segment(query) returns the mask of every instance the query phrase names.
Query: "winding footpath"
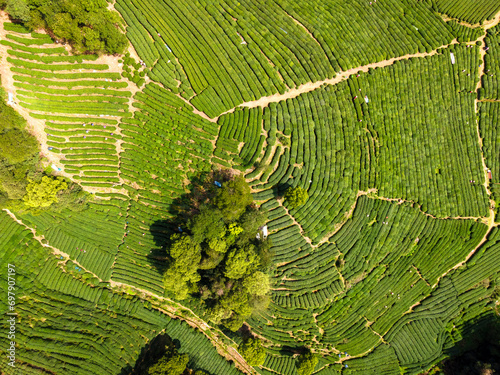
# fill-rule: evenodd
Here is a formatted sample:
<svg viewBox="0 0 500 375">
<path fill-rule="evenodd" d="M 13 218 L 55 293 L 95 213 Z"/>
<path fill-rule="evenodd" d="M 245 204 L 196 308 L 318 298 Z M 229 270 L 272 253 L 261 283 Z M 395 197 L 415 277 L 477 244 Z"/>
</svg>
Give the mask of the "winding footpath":
<svg viewBox="0 0 500 375">
<path fill-rule="evenodd" d="M 317 89 L 325 84 L 334 85 L 348 79 L 350 75 L 362 72 L 367 72 L 371 69 L 386 67 L 395 63 L 396 61 L 405 60 L 412 58 L 421 58 L 436 55 L 439 51 L 448 47 L 454 44 L 458 44 L 458 42 L 455 38 L 451 43 L 443 45 L 430 52 L 425 52 L 405 55 L 357 67 L 344 71 L 340 71 L 334 78 L 313 82 L 309 82 L 292 89 L 291 89 L 283 94 L 277 94 L 262 97 L 257 100 L 243 103 L 221 114 L 219 117 L 225 114 L 234 112 L 237 108 L 246 107 L 250 108 L 259 107 L 266 107 L 271 103 L 278 102 L 296 97 L 300 95 Z"/>
<path fill-rule="evenodd" d="M 198 316 L 190 309 L 175 301 L 158 295 L 146 290 L 127 284 L 110 280 L 103 280 L 94 273 L 80 264 L 68 254 L 50 245 L 47 240 L 43 235 L 37 235 L 36 229 L 30 227 L 17 218 L 14 213 L 7 209 L 3 209 L 12 219 L 32 233 L 35 240 L 39 242 L 41 246 L 50 250 L 53 255 L 64 257 L 64 261 L 59 262 L 63 264 L 70 260 L 83 270 L 90 274 L 101 282 L 105 282 L 109 284 L 109 289 L 115 292 L 132 292 L 144 301 L 148 301 L 158 310 L 166 314 L 175 319 L 179 319 L 184 321 L 192 327 L 200 330 L 212 343 L 216 348 L 217 352 L 228 361 L 233 361 L 236 367 L 246 374 L 255 375 L 259 375 L 245 360 L 238 352 L 235 348 L 224 343 L 224 340 L 231 341 L 223 332 L 218 329 L 207 324 L 203 319 Z"/>
</svg>

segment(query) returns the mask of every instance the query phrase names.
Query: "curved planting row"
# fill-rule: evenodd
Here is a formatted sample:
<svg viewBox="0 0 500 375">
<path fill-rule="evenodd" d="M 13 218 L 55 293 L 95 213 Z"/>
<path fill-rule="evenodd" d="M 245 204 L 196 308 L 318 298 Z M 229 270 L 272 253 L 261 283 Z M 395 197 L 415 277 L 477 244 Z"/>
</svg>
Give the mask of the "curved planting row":
<svg viewBox="0 0 500 375">
<path fill-rule="evenodd" d="M 0 263 L 5 270 L 8 264 L 15 264 L 16 282 L 16 301 L 15 310 L 17 314 L 16 334 L 16 368 L 8 367 L 6 355 L 0 359 L 2 370 L 5 374 L 30 374 L 42 371 L 78 374 L 116 374 L 122 371 L 130 371 L 139 357 L 145 344 L 162 331 L 182 344 L 178 352 L 190 354 L 190 368 L 202 369 L 211 373 L 236 375 L 242 373 L 220 356 L 204 334 L 193 329 L 184 322 L 174 320 L 151 307 L 150 303 L 142 301 L 136 296 L 114 292 L 108 288 L 106 283 L 101 283 L 69 260 L 51 255 L 35 240 L 30 232 L 10 218 L 6 213 L 0 212 L 0 246 L 5 250 Z M 0 303 L 0 309 L 3 314 L 9 310 L 6 300 Z M 5 272 L 1 281 L 7 286 Z M 2 322 L 2 328 L 7 330 L 7 322 Z M 29 247 L 29 253 L 22 250 Z"/>
<path fill-rule="evenodd" d="M 134 118 L 125 120 L 120 125 L 124 139 L 120 161 L 120 174 L 131 197 L 136 199 L 131 200 L 126 215 L 126 236 L 118 252 L 113 268 L 112 279 L 138 287 L 161 295 L 163 291 L 162 271 L 165 264 L 163 246 L 170 228 L 166 221 L 172 218 L 171 204 L 184 193 L 185 180 L 210 170 L 210 162 L 214 150 L 213 142 L 218 131 L 217 126 L 192 112 L 192 108 L 177 96 L 155 84 L 148 84 L 141 93 L 136 94 L 134 106 L 141 110 L 135 112 Z"/>
<path fill-rule="evenodd" d="M 306 4 L 294 1 L 278 0 L 267 2 L 265 9 L 259 1 L 234 2 L 222 1 L 215 6 L 210 2 L 187 3 L 182 1 L 166 2 L 158 0 L 152 3 L 127 0 L 117 2 L 117 8 L 129 24 L 128 35 L 139 54 L 149 64 L 153 64 L 151 78 L 188 98 L 195 94 L 191 101 L 196 107 L 213 117 L 241 103 L 277 93 L 305 83 L 333 77 L 337 71 L 419 51 L 429 51 L 454 39 L 445 23 L 423 4 L 405 0 L 393 0 L 378 3 L 362 1 L 346 4 L 342 1 L 329 2 L 313 1 Z"/>
<path fill-rule="evenodd" d="M 281 7 L 304 25 L 317 39 L 335 70 L 345 70 L 394 57 L 417 52 L 429 51 L 450 42 L 453 38 L 446 26 L 424 3 L 409 0 L 371 1 L 355 1 L 347 2 L 340 0 L 326 2 L 318 0 L 304 2 L 295 0 L 275 0 Z"/>
<path fill-rule="evenodd" d="M 222 164 L 226 164 L 231 167 L 234 163 L 234 168 L 239 169 L 243 171 L 254 166 L 262 151 L 262 147 L 266 139 L 265 135 L 262 134 L 263 130 L 262 107 L 249 109 L 245 108 L 240 110 L 236 110 L 234 114 L 222 116 L 219 120 L 220 130 L 216 145 L 215 156 L 222 160 Z M 244 146 L 239 150 L 241 142 L 244 142 Z"/>
<path fill-rule="evenodd" d="M 457 19 L 468 22 L 472 24 L 481 23 L 485 20 L 489 20 L 493 18 L 495 14 L 500 11 L 500 4 L 495 0 L 435 0 L 435 8 L 440 12 Z"/>
<path fill-rule="evenodd" d="M 89 62 L 97 60 L 97 55 L 70 56 L 63 47 L 55 46 L 49 36 L 41 34 L 17 34 L 2 43 L 9 47 L 7 60 L 13 65 L 14 85 L 17 89 L 16 99 L 21 107 L 28 109 L 33 117 L 45 120 L 48 150 L 61 155 L 61 162 L 73 179 L 85 186 L 100 187 L 112 187 L 119 184 L 117 145 L 122 139 L 118 125 L 121 118 L 130 116 L 128 109 L 131 93 L 120 90 L 128 87 L 127 83 L 122 81 L 119 73 L 108 72 L 108 65 Z M 80 170 L 85 164 L 86 170 Z"/>
<path fill-rule="evenodd" d="M 249 322 L 253 330 L 270 340 L 275 345 L 298 347 L 306 344 L 317 350 L 330 353 L 325 359 L 331 363 L 342 363 L 343 373 L 399 373 L 401 367 L 405 373 L 417 374 L 444 356 L 445 350 L 453 345 L 456 340 L 446 333 L 450 320 L 471 319 L 488 311 L 488 297 L 494 291 L 479 282 L 498 272 L 497 261 L 491 261 L 497 252 L 496 231 L 490 236 L 491 240 L 468 263 L 467 268 L 446 277 L 434 288 L 442 274 L 464 259 L 475 248 L 486 232 L 486 226 L 471 220 L 447 220 L 430 218 L 411 205 L 360 196 L 351 219 L 327 242 L 315 248 L 298 244 L 288 246 L 289 257 L 279 259 L 275 270 L 271 304 L 267 312 Z M 279 244 L 279 234 L 289 230 L 285 229 L 270 235 Z M 410 306 L 421 304 L 408 316 Z M 328 365 L 323 371 L 327 373 L 335 369 Z M 331 289 L 336 279 L 339 287 Z M 288 374 L 277 369 L 272 369 L 278 373 Z M 349 359 L 353 356 L 363 356 L 358 359 Z M 327 295 L 321 302 L 321 294 Z M 272 368 L 269 363 L 263 368 Z"/>
<path fill-rule="evenodd" d="M 499 81 L 500 73 L 500 26 L 497 26 L 488 30 L 485 40 L 485 48 L 487 48 L 486 54 L 484 60 L 485 62 L 484 73 L 482 77 L 482 88 L 480 94 L 481 99 L 500 99 L 500 85 Z"/>
<path fill-rule="evenodd" d="M 276 137 L 285 149 L 274 169 L 275 159 L 270 160 L 274 170 L 270 175 L 264 174 L 252 182 L 256 199 L 265 200 L 281 195 L 289 186 L 300 186 L 308 190 L 309 198 L 305 205 L 290 211 L 308 236 L 316 242 L 335 229 L 333 225 L 344 221 L 354 202 L 358 192 L 377 188 L 379 196 L 412 201 L 421 206 L 422 210 L 438 217 L 483 216 L 487 215 L 487 201 L 484 187 L 478 182 L 482 180 L 480 150 L 476 140 L 474 102 L 478 63 L 478 49 L 459 46 L 432 57 L 399 62 L 389 67 L 354 76 L 335 86 L 325 86 L 312 92 L 271 105 L 264 110 L 264 127 L 269 137 L 265 152 L 268 161 Z M 238 118 L 240 111 L 222 118 L 223 124 L 230 124 L 235 129 L 240 129 L 246 118 Z M 247 177 L 259 176 L 259 172 L 253 170 Z M 456 65 L 451 62 L 450 53 L 456 58 Z"/>
</svg>

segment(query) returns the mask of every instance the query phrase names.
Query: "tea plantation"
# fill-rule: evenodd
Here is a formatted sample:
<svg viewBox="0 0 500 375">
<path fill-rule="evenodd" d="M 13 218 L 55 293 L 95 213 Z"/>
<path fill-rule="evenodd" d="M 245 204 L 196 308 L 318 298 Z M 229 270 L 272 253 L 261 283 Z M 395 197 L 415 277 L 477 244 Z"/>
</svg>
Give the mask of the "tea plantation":
<svg viewBox="0 0 500 375">
<path fill-rule="evenodd" d="M 133 374 L 151 340 L 163 332 L 176 342 L 179 353 L 189 354 L 188 368 L 211 374 L 305 375 L 296 367 L 306 347 L 318 360 L 313 375 L 420 374 L 469 349 L 478 333 L 488 331 L 500 312 L 500 236 L 497 206 L 500 202 L 500 8 L 497 1 L 328 0 L 162 1 L 118 0 L 109 7 L 118 10 L 130 46 L 127 56 L 74 55 L 66 42 L 6 20 L 0 28 L 1 81 L 12 105 L 25 119 L 41 145 L 41 162 L 46 171 L 78 183 L 89 195 L 84 209 L 30 210 L 19 204 L 0 209 L 0 264 L 2 332 L 12 331 L 9 312 L 15 311 L 15 368 L 5 351 L 13 340 L 2 334 L 0 372 L 7 374 Z M 164 289 L 163 274 L 168 264 L 167 248 L 171 234 L 186 230 L 185 207 L 197 181 L 222 168 L 244 176 L 256 204 L 265 210 L 272 256 L 270 270 L 271 289 L 267 308 L 257 309 L 238 333 L 212 324 L 194 292 L 187 300 L 177 301 Z M 251 367 L 239 353 L 246 330 L 261 340 L 267 354 L 262 365 Z M 297 208 L 283 198 L 287 189 L 298 187 L 307 191 L 308 200 Z M 15 268 L 15 304 L 8 298 L 12 275 Z M 0 147 L 0 169 L 5 151 Z"/>
</svg>

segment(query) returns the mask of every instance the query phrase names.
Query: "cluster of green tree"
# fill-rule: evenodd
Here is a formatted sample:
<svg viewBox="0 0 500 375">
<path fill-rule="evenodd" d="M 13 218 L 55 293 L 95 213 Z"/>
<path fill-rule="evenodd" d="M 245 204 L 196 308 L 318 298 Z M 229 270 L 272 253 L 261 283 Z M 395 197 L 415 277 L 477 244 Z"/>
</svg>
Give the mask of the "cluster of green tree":
<svg viewBox="0 0 500 375">
<path fill-rule="evenodd" d="M 198 297 L 203 304 L 209 321 L 216 324 L 222 324 L 235 332 L 253 311 L 267 307 L 270 282 L 267 272 L 270 265 L 269 240 L 255 238 L 267 218 L 265 213 L 254 205 L 250 189 L 242 176 L 234 178 L 229 176 L 227 182 L 218 176 L 216 181 L 222 181 L 221 187 L 214 186 L 214 175 L 210 175 L 205 181 L 205 185 L 194 188 L 191 194 L 193 205 L 196 209 L 186 220 L 188 231 L 172 235 L 168 253 L 170 260 L 164 276 L 164 283 L 166 290 L 179 300 L 185 299 L 190 295 Z"/>
<path fill-rule="evenodd" d="M 11 107 L 7 105 L 4 99 L 5 93 L 1 90 L 0 109 L 0 143 L 0 207 L 5 207 L 9 201 L 22 199 L 26 192 L 26 188 L 28 184 L 28 178 L 36 172 L 39 154 L 39 149 L 35 138 L 28 133 L 25 120 Z"/>
<path fill-rule="evenodd" d="M 184 353 L 179 353 L 178 349 L 181 345 L 178 340 L 174 340 L 166 334 L 160 334 L 150 341 L 143 350 L 135 365 L 134 369 L 132 370 L 131 375 L 208 375 L 204 370 L 193 370 L 188 367 L 190 359 L 189 355 Z"/>
<path fill-rule="evenodd" d="M 61 178 L 56 178 L 46 175 L 41 168 L 39 157 L 39 147 L 35 137 L 26 130 L 26 122 L 11 106 L 7 105 L 4 99 L 5 93 L 0 90 L 0 117 L 3 121 L 0 121 L 0 208 L 25 209 L 34 213 L 51 205 L 51 209 L 60 210 L 67 208 L 74 210 L 83 209 L 86 205 L 87 195 L 79 185 L 65 181 Z"/>
<path fill-rule="evenodd" d="M 106 0 L 86 0 L 80 1 L 58 0 L 0 0 L 0 2 L 12 19 L 20 21 L 30 30 L 45 29 L 56 39 L 69 41 L 77 54 L 86 52 L 115 54 L 124 52 L 128 45 L 128 41 L 125 35 L 121 32 L 120 28 L 122 21 L 118 13 L 107 8 L 108 4 Z"/>
</svg>

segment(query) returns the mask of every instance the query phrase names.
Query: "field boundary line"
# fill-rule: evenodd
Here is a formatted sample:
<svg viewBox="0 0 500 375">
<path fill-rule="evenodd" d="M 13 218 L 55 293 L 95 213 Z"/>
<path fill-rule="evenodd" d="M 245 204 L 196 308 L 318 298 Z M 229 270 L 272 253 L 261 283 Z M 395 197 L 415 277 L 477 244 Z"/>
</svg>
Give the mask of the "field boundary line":
<svg viewBox="0 0 500 375">
<path fill-rule="evenodd" d="M 338 72 L 334 78 L 313 82 L 308 82 L 288 91 L 283 94 L 274 94 L 270 96 L 265 96 L 256 100 L 242 103 L 237 106 L 222 113 L 213 119 L 217 120 L 222 115 L 234 112 L 237 108 L 246 107 L 250 108 L 261 107 L 267 107 L 270 103 L 279 102 L 287 99 L 291 99 L 308 92 L 313 91 L 319 88 L 323 85 L 334 85 L 348 79 L 350 75 L 362 72 L 366 72 L 370 69 L 386 67 L 392 65 L 397 61 L 406 60 L 412 58 L 428 57 L 435 55 L 441 50 L 445 49 L 452 45 L 460 43 L 455 39 L 448 44 L 443 45 L 430 52 L 420 52 L 412 54 L 408 54 L 369 64 L 352 68 L 348 70 Z"/>
<path fill-rule="evenodd" d="M 50 245 L 43 235 L 36 235 L 36 229 L 30 227 L 19 219 L 9 209 L 3 209 L 13 220 L 33 234 L 33 238 L 39 242 L 42 247 L 51 249 L 53 254 L 66 257 L 87 272 L 91 274 L 101 282 L 109 283 L 111 290 L 129 293 L 132 289 L 138 297 L 151 303 L 158 310 L 176 319 L 182 320 L 194 328 L 198 328 L 211 342 L 215 347 L 220 355 L 229 361 L 233 361 L 238 369 L 246 374 L 257 375 L 259 374 L 250 366 L 246 362 L 236 349 L 221 342 L 221 338 L 229 339 L 218 329 L 210 326 L 190 309 L 179 303 L 158 295 L 146 290 L 127 284 L 111 280 L 103 280 L 95 274 L 84 267 L 77 261 L 73 259 L 66 253 Z M 44 239 L 48 243 L 42 243 Z"/>
</svg>

